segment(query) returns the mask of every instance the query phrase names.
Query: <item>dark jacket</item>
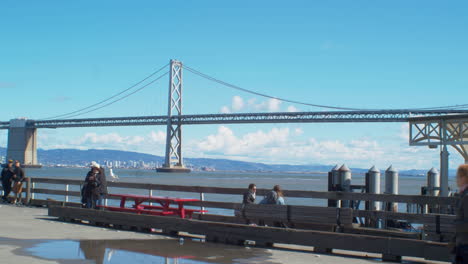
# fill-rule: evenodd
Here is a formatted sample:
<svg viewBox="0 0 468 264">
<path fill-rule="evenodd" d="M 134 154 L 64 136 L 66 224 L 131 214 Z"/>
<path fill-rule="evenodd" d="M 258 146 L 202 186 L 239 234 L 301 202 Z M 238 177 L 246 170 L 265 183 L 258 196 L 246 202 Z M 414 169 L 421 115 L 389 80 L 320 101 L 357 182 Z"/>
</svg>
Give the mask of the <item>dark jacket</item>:
<svg viewBox="0 0 468 264">
<path fill-rule="evenodd" d="M 456 235 L 455 243 L 456 241 L 456 246 L 464 245 L 468 245 L 468 189 L 461 193 L 457 208 L 455 221 L 456 227 L 456 232 L 455 237 Z"/>
<path fill-rule="evenodd" d="M 255 197 L 254 193 L 250 192 L 252 191 L 248 191 L 243 194 L 243 202 L 241 203 L 246 204 L 253 204 L 255 201 Z"/>
<path fill-rule="evenodd" d="M 266 194 L 264 198 L 260 203 L 261 204 L 277 204 L 278 202 L 278 194 L 273 190 Z"/>
<path fill-rule="evenodd" d="M 89 171 L 85 179 L 85 183 L 82 190 L 82 194 L 83 198 L 90 198 L 94 200 L 98 199 L 99 195 L 103 195 L 107 194 L 107 183 L 103 169 L 101 169 L 96 173 L 92 170 Z"/>
<path fill-rule="evenodd" d="M 15 182 L 20 182 L 24 181 L 25 177 L 25 175 L 24 170 L 20 167 L 15 167 L 14 170 L 14 174 L 15 174 L 14 178 L 13 178 Z"/>
<path fill-rule="evenodd" d="M 10 168 L 6 167 L 2 169 L 1 176 L 1 181 L 7 183 L 13 178 L 14 173 L 13 168 Z"/>
</svg>

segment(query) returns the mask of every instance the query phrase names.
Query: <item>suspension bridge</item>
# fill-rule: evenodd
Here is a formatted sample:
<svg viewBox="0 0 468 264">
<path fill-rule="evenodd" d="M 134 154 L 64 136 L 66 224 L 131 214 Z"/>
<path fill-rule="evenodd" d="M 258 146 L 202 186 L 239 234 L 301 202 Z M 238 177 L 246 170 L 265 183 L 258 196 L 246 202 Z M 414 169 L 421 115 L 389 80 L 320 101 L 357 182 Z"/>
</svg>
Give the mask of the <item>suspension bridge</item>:
<svg viewBox="0 0 468 264">
<path fill-rule="evenodd" d="M 158 171 L 171 172 L 185 172 L 190 171 L 184 167 L 182 147 L 182 126 L 187 125 L 218 124 L 292 123 L 302 123 L 389 122 L 409 122 L 410 145 L 422 145 L 434 148 L 441 145 L 441 195 L 448 195 L 448 154 L 447 146 L 453 146 L 464 158 L 468 164 L 468 104 L 422 108 L 394 109 L 363 109 L 316 104 L 277 97 L 240 87 L 215 78 L 190 67 L 184 65 L 179 61 L 171 60 L 169 64 L 154 72 L 134 85 L 102 101 L 68 113 L 39 120 L 21 119 L 14 119 L 0 123 L 0 129 L 8 129 L 8 135 L 7 158 L 19 160 L 26 165 L 32 166 L 37 165 L 37 129 L 50 128 L 129 126 L 148 126 L 161 125 L 167 127 L 166 140 L 165 163 Z M 183 69 L 193 74 L 226 87 L 254 95 L 286 102 L 324 109 L 328 111 L 300 112 L 252 113 L 212 114 L 186 115 L 182 114 L 183 96 Z M 138 116 L 94 118 L 75 118 L 79 116 L 93 112 L 118 102 L 138 92 L 166 76 L 169 73 L 168 114 L 161 116 Z M 164 71 L 168 66 L 170 71 Z"/>
</svg>

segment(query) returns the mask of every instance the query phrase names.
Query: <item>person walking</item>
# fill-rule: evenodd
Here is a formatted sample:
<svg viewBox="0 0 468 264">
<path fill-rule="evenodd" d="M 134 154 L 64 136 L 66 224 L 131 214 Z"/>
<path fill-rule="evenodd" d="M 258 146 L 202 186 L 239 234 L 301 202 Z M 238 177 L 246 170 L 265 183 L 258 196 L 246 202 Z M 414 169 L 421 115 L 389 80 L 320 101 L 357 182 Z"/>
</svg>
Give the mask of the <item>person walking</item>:
<svg viewBox="0 0 468 264">
<path fill-rule="evenodd" d="M 455 254 L 455 258 L 453 262 L 457 264 L 462 263 L 468 263 L 468 164 L 464 164 L 459 166 L 456 177 L 457 186 L 459 187 L 459 194 L 460 198 L 458 203 L 458 207 L 456 212 L 455 225 L 455 234 L 454 241 L 455 246 L 453 252 Z"/>
<path fill-rule="evenodd" d="M 13 185 L 12 190 L 15 194 L 13 201 L 13 204 L 16 204 L 18 201 L 18 204 L 22 204 L 21 199 L 23 187 L 23 183 L 26 179 L 24 171 L 21 167 L 20 161 L 16 160 L 15 162 L 13 180 Z"/>
<path fill-rule="evenodd" d="M 14 174 L 13 165 L 13 161 L 9 160 L 5 168 L 2 169 L 1 175 L 1 179 L 4 195 L 3 193 L 2 200 L 4 202 L 9 203 L 8 197 L 11 191 L 12 187 L 12 179 Z"/>
<path fill-rule="evenodd" d="M 107 193 L 107 184 L 105 176 L 104 169 L 97 163 L 93 161 L 90 166 L 90 170 L 87 174 L 84 186 L 82 190 L 82 202 L 86 208 L 96 208 L 101 205 L 103 199 Z"/>
</svg>

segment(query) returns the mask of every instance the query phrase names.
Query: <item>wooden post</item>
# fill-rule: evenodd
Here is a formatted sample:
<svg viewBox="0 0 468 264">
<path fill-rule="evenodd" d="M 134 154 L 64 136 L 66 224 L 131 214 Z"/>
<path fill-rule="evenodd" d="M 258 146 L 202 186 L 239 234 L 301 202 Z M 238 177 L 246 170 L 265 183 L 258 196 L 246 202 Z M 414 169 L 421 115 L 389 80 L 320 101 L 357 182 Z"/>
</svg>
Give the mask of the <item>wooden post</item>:
<svg viewBox="0 0 468 264">
<path fill-rule="evenodd" d="M 342 185 L 340 183 L 339 171 L 339 167 L 337 164 L 328 174 L 328 191 L 337 191 L 337 186 L 338 186 Z M 337 207 L 338 205 L 338 201 L 336 200 L 330 200 L 329 198 L 328 203 L 328 207 Z"/>
<path fill-rule="evenodd" d="M 26 204 L 29 204 L 31 200 L 31 178 L 29 177 L 27 177 L 26 180 L 27 185 L 26 190 Z"/>
</svg>

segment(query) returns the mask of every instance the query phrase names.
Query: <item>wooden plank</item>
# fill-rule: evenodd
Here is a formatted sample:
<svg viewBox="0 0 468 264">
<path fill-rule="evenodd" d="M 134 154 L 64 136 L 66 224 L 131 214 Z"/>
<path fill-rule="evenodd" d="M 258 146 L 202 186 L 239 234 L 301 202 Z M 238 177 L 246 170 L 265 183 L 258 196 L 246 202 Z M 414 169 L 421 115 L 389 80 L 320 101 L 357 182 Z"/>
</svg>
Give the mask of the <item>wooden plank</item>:
<svg viewBox="0 0 468 264">
<path fill-rule="evenodd" d="M 35 183 L 40 183 L 57 184 L 61 184 L 66 185 L 64 184 L 75 185 L 80 185 L 84 183 L 84 177 L 83 175 L 83 180 L 70 179 L 52 178 L 51 178 L 31 177 L 31 181 Z"/>
<path fill-rule="evenodd" d="M 60 201 L 53 200 L 47 199 L 48 200 L 40 199 L 31 199 L 30 201 L 30 205 L 33 206 L 47 206 L 45 207 L 54 206 L 61 206 L 63 205 L 73 207 L 77 207 L 81 208 L 81 203 L 67 202 L 67 203 Z"/>
<path fill-rule="evenodd" d="M 33 193 L 51 194 L 54 195 L 61 195 L 65 196 L 66 195 L 76 197 L 81 197 L 81 192 L 75 191 L 56 190 L 52 189 L 38 188 L 33 188 L 31 189 Z"/>
<path fill-rule="evenodd" d="M 205 221 L 174 218 L 169 218 L 160 216 L 138 215 L 128 213 L 114 212 L 65 207 L 49 207 L 49 216 L 61 217 L 107 223 L 125 225 L 131 222 L 134 226 L 142 228 L 154 228 L 181 231 L 215 237 L 220 241 L 235 240 L 250 240 L 267 243 L 274 243 L 293 244 L 355 251 L 376 253 L 400 256 L 412 256 L 435 260 L 449 261 L 449 254 L 447 244 L 400 238 L 392 238 L 364 235 L 338 233 L 318 231 L 263 227 L 258 227 L 229 223 L 220 223 Z"/>
<path fill-rule="evenodd" d="M 413 223 L 425 224 L 426 223 L 435 223 L 436 216 L 440 216 L 441 222 L 448 222 L 446 223 L 452 222 L 456 219 L 454 215 L 432 214 L 418 214 L 402 213 L 396 212 L 378 211 L 374 211 L 354 210 L 352 214 L 356 217 L 367 217 L 375 219 L 380 219 L 403 220 L 407 220 Z"/>
</svg>

